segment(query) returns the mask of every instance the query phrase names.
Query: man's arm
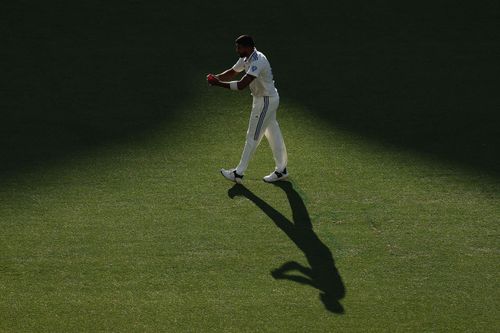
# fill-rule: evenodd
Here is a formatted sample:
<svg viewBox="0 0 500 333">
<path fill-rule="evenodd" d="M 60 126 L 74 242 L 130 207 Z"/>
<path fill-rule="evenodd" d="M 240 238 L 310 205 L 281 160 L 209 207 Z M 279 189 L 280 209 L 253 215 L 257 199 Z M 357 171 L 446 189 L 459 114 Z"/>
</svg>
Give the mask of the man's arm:
<svg viewBox="0 0 500 333">
<path fill-rule="evenodd" d="M 230 81 L 234 79 L 239 73 L 233 69 L 231 68 L 219 74 L 215 75 L 220 81 Z"/>
<path fill-rule="evenodd" d="M 242 79 L 238 81 L 229 82 L 221 81 L 215 76 L 210 74 L 207 76 L 207 80 L 210 85 L 212 85 L 219 86 L 224 88 L 231 89 L 231 84 L 234 82 L 233 87 L 237 88 L 237 90 L 242 90 L 246 88 L 255 78 L 254 76 L 248 74 L 244 75 Z"/>
</svg>

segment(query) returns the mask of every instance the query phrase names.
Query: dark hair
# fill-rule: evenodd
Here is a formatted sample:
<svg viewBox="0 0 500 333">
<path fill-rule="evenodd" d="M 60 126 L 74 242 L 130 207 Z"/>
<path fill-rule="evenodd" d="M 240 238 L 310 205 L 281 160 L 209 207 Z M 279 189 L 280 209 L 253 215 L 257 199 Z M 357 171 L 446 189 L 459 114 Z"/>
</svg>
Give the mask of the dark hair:
<svg viewBox="0 0 500 333">
<path fill-rule="evenodd" d="M 252 37 L 248 35 L 240 35 L 235 41 L 236 44 L 241 45 L 247 47 L 254 47 L 255 45 L 255 44 Z"/>
</svg>

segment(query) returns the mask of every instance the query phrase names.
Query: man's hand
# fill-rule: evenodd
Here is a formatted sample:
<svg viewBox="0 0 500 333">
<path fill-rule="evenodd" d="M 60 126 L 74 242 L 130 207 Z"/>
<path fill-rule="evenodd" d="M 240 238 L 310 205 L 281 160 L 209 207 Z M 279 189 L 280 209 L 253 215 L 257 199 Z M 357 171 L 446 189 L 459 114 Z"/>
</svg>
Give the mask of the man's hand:
<svg viewBox="0 0 500 333">
<path fill-rule="evenodd" d="M 209 85 L 216 85 L 220 82 L 218 78 L 216 76 L 212 74 L 208 74 L 207 77 L 207 81 Z"/>
</svg>

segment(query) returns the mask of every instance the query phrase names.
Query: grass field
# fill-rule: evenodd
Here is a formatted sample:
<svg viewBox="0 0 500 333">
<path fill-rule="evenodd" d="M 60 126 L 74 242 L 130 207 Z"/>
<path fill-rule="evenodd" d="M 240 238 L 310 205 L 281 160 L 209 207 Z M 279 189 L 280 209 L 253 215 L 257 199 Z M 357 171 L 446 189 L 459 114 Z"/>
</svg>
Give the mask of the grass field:
<svg viewBox="0 0 500 333">
<path fill-rule="evenodd" d="M 406 331 L 496 332 L 500 329 L 499 254 L 500 192 L 497 78 L 500 46 L 493 33 L 498 5 L 482 8 L 414 7 L 320 1 L 307 4 L 291 1 L 285 11 L 279 3 L 260 4 L 267 15 L 256 14 L 250 6 L 225 1 L 215 4 L 182 3 L 62 4 L 22 7 L 18 4 L 5 5 L 2 27 L 6 55 L 12 65 L 5 69 L 1 89 L 5 120 L 0 125 L 3 157 L 0 169 L 0 331 L 98 331 L 297 332 Z M 251 99 L 248 92 L 238 93 L 209 88 L 204 81 L 205 73 L 221 71 L 236 62 L 232 40 L 245 31 L 256 36 L 257 44 L 270 58 L 282 99 L 278 116 L 289 153 L 291 181 L 280 186 L 265 184 L 260 178 L 274 168 L 270 149 L 264 140 L 252 161 L 243 187 L 234 186 L 220 177 L 219 168 L 236 166 L 243 146 Z M 281 267 L 297 268 L 281 278 L 275 272 Z M 320 274 L 310 279 L 307 275 L 310 268 Z M 478 24 L 460 25 L 465 19 Z"/>
</svg>

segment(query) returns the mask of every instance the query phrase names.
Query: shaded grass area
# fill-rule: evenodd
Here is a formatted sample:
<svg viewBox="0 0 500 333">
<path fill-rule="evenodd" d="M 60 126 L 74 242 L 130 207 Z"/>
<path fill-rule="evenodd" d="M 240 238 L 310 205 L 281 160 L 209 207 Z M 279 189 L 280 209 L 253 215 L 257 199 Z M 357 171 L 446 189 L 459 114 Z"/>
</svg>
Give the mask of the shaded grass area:
<svg viewBox="0 0 500 333">
<path fill-rule="evenodd" d="M 450 5 L 444 2 L 428 4 L 346 1 L 316 1 L 312 3 L 292 1 L 287 4 L 254 2 L 252 7 L 261 8 L 258 15 L 245 4 L 222 1 L 216 3 L 180 2 L 150 2 L 143 4 L 130 0 L 117 4 L 92 1 L 72 4 L 52 1 L 43 4 L 11 3 L 3 6 L 1 15 L 3 72 L 0 87 L 3 116 L 0 126 L 0 146 L 3 156 L 0 170 L 4 177 L 50 160 L 55 163 L 68 154 L 93 148 L 107 142 L 125 142 L 138 133 L 146 133 L 160 123 L 176 127 L 177 107 L 190 99 L 190 80 L 211 71 L 223 70 L 235 62 L 232 42 L 237 34 L 246 33 L 255 35 L 258 45 L 271 59 L 278 86 L 284 98 L 292 98 L 299 104 L 309 106 L 310 112 L 333 125 L 362 135 L 373 140 L 427 154 L 498 177 L 499 154 L 497 77 L 500 72 L 498 61 L 500 46 L 497 38 L 499 5 L 493 1 L 471 4 Z"/>
<path fill-rule="evenodd" d="M 49 162 L 54 163 L 68 155 L 94 148 L 106 143 L 127 141 L 133 136 L 153 128 L 160 122 L 173 123 L 177 116 L 175 110 L 191 94 L 187 82 L 191 74 L 188 64 L 193 60 L 192 56 L 186 59 L 184 55 L 192 50 L 191 42 L 186 38 L 192 31 L 176 27 L 176 34 L 172 30 L 182 18 L 189 19 L 190 5 L 157 8 L 154 4 L 142 5 L 135 2 L 124 2 L 119 5 L 99 2 L 67 3 L 54 1 L 42 4 L 33 4 L 18 2 L 3 5 L 1 14 L 2 44 L 1 56 L 5 65 L 0 83 L 2 116 L 0 127 L 0 147 L 2 151 L 2 162 L 0 166 L 2 177 Z"/>
<path fill-rule="evenodd" d="M 363 135 L 370 139 L 440 158 L 499 177 L 500 137 L 498 127 L 500 123 L 498 85 L 500 43 L 498 38 L 500 5 L 496 2 L 488 1 L 480 4 L 454 5 L 445 2 L 417 3 L 336 1 L 312 6 L 307 2 L 297 6 L 289 24 L 281 24 L 284 18 L 276 16 L 279 42 L 265 34 L 266 49 L 270 50 L 283 96 L 292 96 L 300 104 L 310 106 L 311 112 L 334 125 Z"/>
</svg>

